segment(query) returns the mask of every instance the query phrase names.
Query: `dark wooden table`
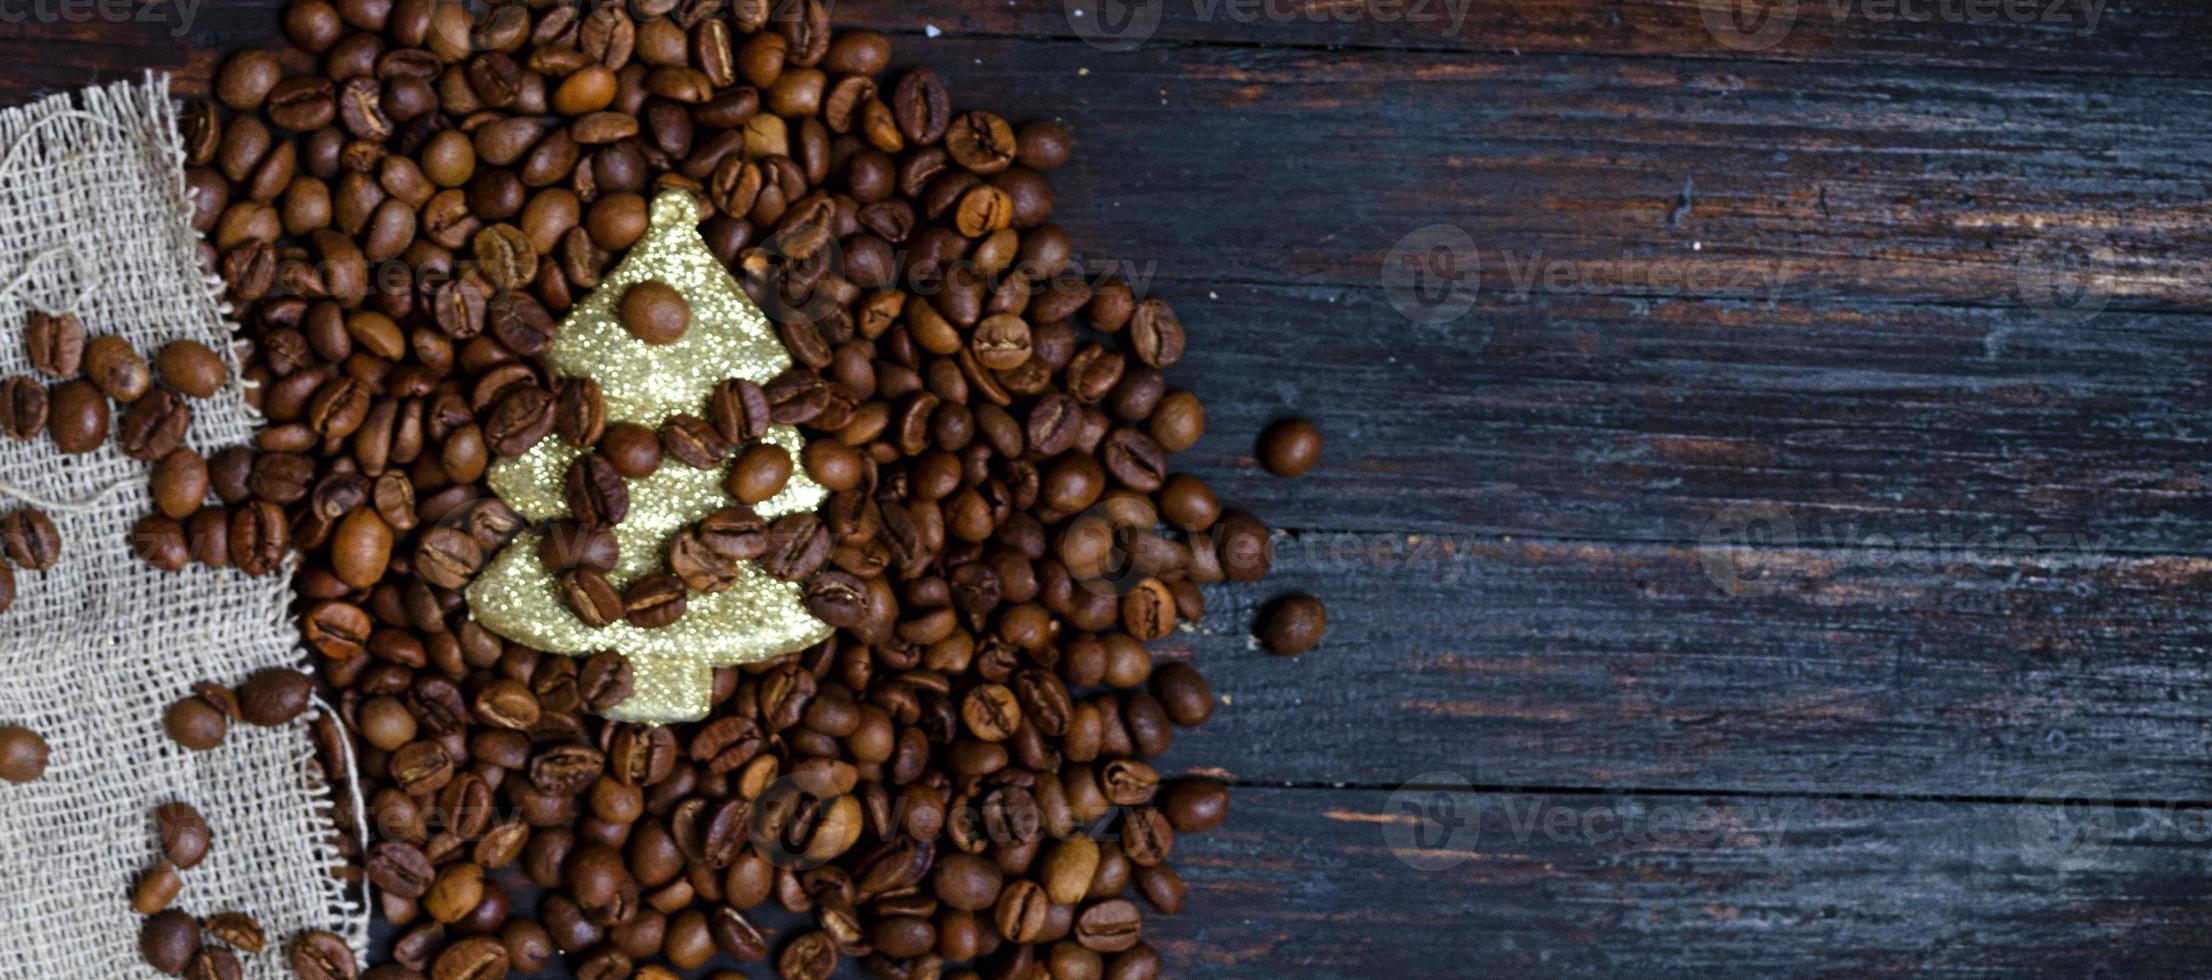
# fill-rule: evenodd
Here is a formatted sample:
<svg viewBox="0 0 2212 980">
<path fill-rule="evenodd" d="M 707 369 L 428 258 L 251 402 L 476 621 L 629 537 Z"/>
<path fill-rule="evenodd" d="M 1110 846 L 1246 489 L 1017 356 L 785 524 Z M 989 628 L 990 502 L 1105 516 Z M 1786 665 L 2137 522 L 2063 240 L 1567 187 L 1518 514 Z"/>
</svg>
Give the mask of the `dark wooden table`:
<svg viewBox="0 0 2212 980">
<path fill-rule="evenodd" d="M 2212 9 L 2192 0 L 2012 2 L 1770 1 L 1767 20 L 1713 21 L 1696 0 L 1146 0 L 841 0 L 835 18 L 898 34 L 900 63 L 928 62 L 950 78 L 957 103 L 1073 123 L 1081 153 L 1058 179 L 1059 217 L 1097 259 L 1128 264 L 1194 328 L 1193 353 L 1173 375 L 1209 398 L 1212 431 L 1187 465 L 1284 528 L 1277 577 L 1263 589 L 1216 589 L 1207 626 L 1162 645 L 1203 665 L 1223 703 L 1212 726 L 1177 743 L 1169 768 L 1219 772 L 1239 786 L 1232 824 L 1183 848 L 1192 910 L 1147 929 L 1186 977 L 2200 975 L 2212 941 L 2212 671 L 2205 663 L 2212 567 L 2212 128 Z M 9 100 L 160 66 L 200 90 L 219 50 L 271 40 L 275 0 L 205 3 L 191 24 L 0 24 Z M 1326 648 L 1296 661 L 1257 653 L 1246 629 L 1266 597 L 1293 588 L 1325 597 L 1334 620 Z M 1331 440 L 1324 465 L 1297 482 L 1267 478 L 1248 459 L 1257 429 L 1288 413 L 1314 417 Z"/>
</svg>

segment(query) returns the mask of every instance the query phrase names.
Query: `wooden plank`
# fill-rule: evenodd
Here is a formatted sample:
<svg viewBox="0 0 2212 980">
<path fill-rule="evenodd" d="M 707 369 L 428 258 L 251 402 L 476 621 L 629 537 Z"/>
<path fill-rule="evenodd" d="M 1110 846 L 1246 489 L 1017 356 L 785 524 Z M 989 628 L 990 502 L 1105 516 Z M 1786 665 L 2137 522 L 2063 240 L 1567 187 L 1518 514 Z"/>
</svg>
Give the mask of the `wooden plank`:
<svg viewBox="0 0 2212 980">
<path fill-rule="evenodd" d="M 1003 3 L 965 4 L 950 0 L 841 0 L 834 9 L 839 23 L 952 33 L 1087 39 L 1107 48 L 1194 42 L 1291 46 L 1442 50 L 1519 56 L 1588 55 L 1779 61 L 1832 65 L 1897 64 L 1925 69 L 1962 68 L 2093 74 L 2205 75 L 2212 67 L 2200 42 L 2208 24 L 2206 8 L 2183 0 L 1986 2 L 1923 0 L 1789 0 L 1746 5 L 1741 19 L 1728 19 L 1729 0 L 1642 0 L 1633 4 L 1584 0 L 1139 0 L 1117 8 L 1092 0 L 1009 0 Z"/>
<path fill-rule="evenodd" d="M 2212 531 L 2211 483 L 2204 317 L 2113 313 L 2075 324 L 2016 309 L 1635 299 L 1539 291 L 1526 298 L 1487 295 L 1464 317 L 1446 324 L 1407 320 L 1383 290 L 1243 286 L 1179 281 L 1156 283 L 1193 330 L 1189 356 L 1170 375 L 1207 399 L 1209 434 L 1181 464 L 1211 480 L 1222 497 L 1290 528 L 1690 542 L 1725 511 L 1769 504 L 1789 514 L 1800 544 L 1881 547 L 1918 540 L 1994 542 L 2024 533 L 2042 541 L 2083 541 L 2103 551 L 2202 553 Z M 1315 418 L 1329 441 L 1321 466 L 1299 480 L 1277 480 L 1249 464 L 1257 432 L 1284 414 Z"/>
<path fill-rule="evenodd" d="M 1157 657 L 1195 661 L 1221 702 L 1208 726 L 1181 734 L 1169 760 L 1180 767 L 1216 767 L 1244 783 L 1388 786 L 1443 772 L 1483 785 L 2019 799 L 2055 771 L 2101 773 L 2124 799 L 2212 802 L 2212 772 L 2203 765 L 2212 726 L 2212 675 L 2201 652 L 2212 639 L 2212 618 L 2197 598 L 2212 577 L 2207 560 L 1952 545 L 1908 550 L 1709 547 L 1510 541 L 1479 536 L 1307 535 L 1278 538 L 1276 572 L 1263 586 L 1210 588 L 1204 625 L 1155 644 Z M 1323 648 L 1289 661 L 1255 650 L 1248 632 L 1265 600 L 1295 590 L 1322 597 L 1332 617 Z"/>
<path fill-rule="evenodd" d="M 2052 803 L 2042 806 L 1720 797 L 1649 798 L 1511 793 L 1457 796 L 1454 811 L 1439 810 L 1428 792 L 1244 790 L 1228 826 L 1178 845 L 1179 868 L 1193 887 L 1185 917 L 1147 920 L 1147 934 L 1187 976 L 1346 978 L 1499 975 L 1562 977 L 1807 977 L 2174 976 L 2198 974 L 2212 936 L 2205 923 L 2204 811 Z M 1428 834 L 1429 851 L 1391 846 L 1416 832 Z"/>
</svg>

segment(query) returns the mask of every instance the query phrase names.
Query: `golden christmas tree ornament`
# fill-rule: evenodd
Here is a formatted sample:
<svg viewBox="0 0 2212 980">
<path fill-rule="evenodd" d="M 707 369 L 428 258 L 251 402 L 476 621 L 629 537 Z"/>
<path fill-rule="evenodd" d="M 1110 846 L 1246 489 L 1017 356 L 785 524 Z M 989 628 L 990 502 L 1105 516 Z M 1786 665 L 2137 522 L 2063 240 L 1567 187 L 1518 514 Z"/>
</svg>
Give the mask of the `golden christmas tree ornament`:
<svg viewBox="0 0 2212 980">
<path fill-rule="evenodd" d="M 604 392 L 608 419 L 657 428 L 675 413 L 701 414 L 715 386 L 736 377 L 764 384 L 792 365 L 771 323 L 699 237 L 697 205 L 689 193 L 671 189 L 653 200 L 649 230 L 598 287 L 569 312 L 545 358 L 554 376 L 597 379 Z M 577 657 L 616 649 L 632 662 L 635 693 L 606 715 L 617 720 L 662 723 L 703 719 L 711 707 L 713 668 L 772 659 L 821 642 L 834 631 L 804 608 L 802 586 L 773 577 L 755 562 L 742 562 L 737 586 L 713 595 L 689 592 L 686 614 L 666 627 L 645 630 L 621 621 L 595 629 L 576 617 L 562 598 L 556 576 L 538 557 L 539 532 L 520 535 L 492 559 L 466 593 L 475 620 L 495 633 L 534 649 Z M 606 578 L 619 589 L 644 576 L 662 572 L 670 540 L 706 515 L 737 503 L 722 490 L 726 467 L 703 471 L 670 459 L 649 476 L 629 481 L 630 509 L 614 529 L 620 556 Z M 488 485 L 504 501 L 535 524 L 570 516 L 562 490 L 564 470 L 585 451 L 549 435 L 524 456 L 500 461 L 489 470 Z M 631 286 L 653 280 L 670 284 L 690 303 L 691 327 L 672 343 L 648 344 L 627 331 L 619 318 L 620 301 Z M 765 520 L 818 508 L 828 494 L 797 469 L 781 493 L 754 508 Z M 774 426 L 765 438 L 798 458 L 805 441 L 794 427 Z"/>
</svg>

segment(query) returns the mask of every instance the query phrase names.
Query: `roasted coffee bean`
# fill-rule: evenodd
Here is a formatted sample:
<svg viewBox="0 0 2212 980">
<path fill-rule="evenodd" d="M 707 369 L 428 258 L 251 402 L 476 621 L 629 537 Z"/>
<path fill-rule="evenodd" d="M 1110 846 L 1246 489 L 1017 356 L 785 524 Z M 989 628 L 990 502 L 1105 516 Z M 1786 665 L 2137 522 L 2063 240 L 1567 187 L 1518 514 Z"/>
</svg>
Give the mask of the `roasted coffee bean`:
<svg viewBox="0 0 2212 980">
<path fill-rule="evenodd" d="M 0 382 L 0 433 L 19 441 L 35 438 L 47 426 L 49 405 L 47 390 L 35 379 L 26 375 L 15 375 Z"/>
<path fill-rule="evenodd" d="M 14 725 L 0 725 L 0 779 L 13 783 L 28 783 L 41 778 L 45 772 L 49 762 L 49 746 L 38 733 L 26 727 Z"/>
<path fill-rule="evenodd" d="M 84 348 L 83 369 L 86 376 L 101 392 L 119 402 L 131 402 L 146 394 L 151 385 L 151 371 L 144 359 L 128 341 L 111 334 L 90 339 Z"/>
<path fill-rule="evenodd" d="M 156 808 L 154 815 L 156 831 L 162 849 L 170 862 L 180 869 L 189 869 L 197 865 L 207 854 L 210 846 L 211 834 L 208 824 L 197 809 L 183 802 L 171 802 Z"/>
<path fill-rule="evenodd" d="M 228 950 L 218 947 L 204 946 L 188 964 L 185 974 L 188 980 L 242 980 L 243 968 L 235 954 Z"/>
<path fill-rule="evenodd" d="M 272 502 L 263 500 L 246 503 L 231 514 L 227 530 L 228 553 L 231 565 L 251 576 L 270 574 L 282 565 L 289 547 L 289 528 L 282 507 Z"/>
<path fill-rule="evenodd" d="M 1294 656 L 1311 650 L 1319 644 L 1327 626 L 1326 608 L 1318 599 L 1304 595 L 1295 595 L 1278 600 L 1264 615 L 1258 634 L 1261 645 L 1271 653 L 1281 656 Z"/>
<path fill-rule="evenodd" d="M 207 933 L 214 938 L 242 952 L 249 954 L 260 954 L 265 947 L 266 937 L 263 928 L 258 921 L 248 914 L 234 911 L 219 913 L 209 918 L 205 925 Z"/>
<path fill-rule="evenodd" d="M 945 136 L 952 123 L 949 94 L 934 71 L 919 67 L 910 70 L 899 78 L 894 88 L 891 103 L 899 131 L 908 142 L 919 145 L 933 144 Z"/>
<path fill-rule="evenodd" d="M 0 553 L 17 566 L 32 571 L 50 570 L 59 559 L 62 549 L 59 531 L 42 511 L 25 507 L 0 518 Z"/>
<path fill-rule="evenodd" d="M 50 378 L 65 378 L 78 373 L 84 355 L 87 338 L 81 322 L 74 313 L 54 314 L 33 311 L 29 316 L 24 335 L 25 351 L 34 370 Z"/>
<path fill-rule="evenodd" d="M 233 56 L 219 69 L 211 90 L 223 104 L 234 110 L 252 110 L 260 107 L 269 93 L 282 78 L 282 69 L 277 57 L 265 51 L 247 50 Z"/>
<path fill-rule="evenodd" d="M 1097 903 L 1082 911 L 1076 920 L 1074 934 L 1076 941 L 1086 948 L 1103 953 L 1120 952 L 1134 947 L 1141 938 L 1141 914 L 1134 904 L 1122 899 L 1112 899 Z"/>
<path fill-rule="evenodd" d="M 621 300 L 619 314 L 623 326 L 630 334 L 649 344 L 661 345 L 672 344 L 683 338 L 690 328 L 691 313 L 689 303 L 683 295 L 668 283 L 653 280 L 636 284 L 626 290 Z"/>
<path fill-rule="evenodd" d="M 201 947 L 199 923 L 190 914 L 171 908 L 149 918 L 142 923 L 139 939 L 139 952 L 145 962 L 159 972 L 181 976 Z"/>
<path fill-rule="evenodd" d="M 525 454 L 553 430 L 555 422 L 554 396 L 534 384 L 518 384 L 510 388 L 498 400 L 486 421 L 484 431 L 487 444 L 496 453 L 505 457 L 517 457 Z"/>
<path fill-rule="evenodd" d="M 130 458 L 149 461 L 160 459 L 175 451 L 181 446 L 190 426 L 191 411 L 181 397 L 166 389 L 155 389 L 141 396 L 125 414 L 116 433 L 118 448 Z"/>
<path fill-rule="evenodd" d="M 563 486 L 565 499 L 571 516 L 581 524 L 609 527 L 620 524 L 628 514 L 630 503 L 627 481 L 607 458 L 596 453 L 576 457 L 565 471 Z"/>
<path fill-rule="evenodd" d="M 603 391 L 597 381 L 587 378 L 563 380 L 557 393 L 555 405 L 555 429 L 571 446 L 590 447 L 599 442 L 608 425 Z M 638 477 L 644 475 L 624 472 L 626 476 Z"/>
<path fill-rule="evenodd" d="M 313 931 L 302 934 L 292 942 L 288 952 L 288 961 L 295 975 L 302 980 L 358 980 L 360 975 L 356 959 L 346 941 L 333 933 L 322 931 Z"/>
<path fill-rule="evenodd" d="M 682 581 L 672 574 L 650 575 L 633 583 L 625 591 L 623 599 L 624 619 L 632 625 L 644 629 L 656 629 L 670 624 L 682 617 L 687 605 L 686 589 Z"/>
<path fill-rule="evenodd" d="M 196 696 L 176 701 L 164 714 L 164 729 L 171 739 L 186 748 L 196 751 L 205 751 L 221 744 L 228 732 L 229 719 L 224 712 L 204 699 Z"/>
<path fill-rule="evenodd" d="M 731 445 L 721 437 L 711 425 L 699 417 L 680 413 L 668 418 L 663 424 L 659 437 L 665 455 L 696 469 L 708 470 L 718 468 L 731 451 Z"/>
<path fill-rule="evenodd" d="M 772 422 L 770 405 L 764 392 L 758 384 L 742 379 L 734 379 L 718 385 L 709 402 L 709 419 L 723 439 L 735 445 L 742 445 L 760 440 L 766 435 Z"/>
<path fill-rule="evenodd" d="M 793 470 L 793 462 L 788 452 L 777 444 L 762 442 L 748 447 L 738 455 L 724 482 L 724 491 L 742 503 L 750 505 L 762 503 L 781 493 L 788 484 Z"/>
<path fill-rule="evenodd" d="M 442 588 L 458 590 L 466 586 L 483 565 L 485 554 L 481 545 L 466 531 L 453 528 L 435 528 L 420 538 L 413 559 L 414 572 L 426 581 Z"/>
<path fill-rule="evenodd" d="M 132 901 L 133 910 L 141 915 L 150 916 L 161 912 L 169 907 L 181 891 L 182 880 L 173 864 L 164 859 L 142 875 L 134 887 Z"/>
<path fill-rule="evenodd" d="M 996 174 L 1012 164 L 1018 150 L 1014 132 L 1002 118 L 988 112 L 972 111 L 962 115 L 952 122 L 944 135 L 945 145 L 955 162 L 977 174 Z"/>
<path fill-rule="evenodd" d="M 1321 436 L 1312 423 L 1303 419 L 1289 419 L 1270 426 L 1262 436 L 1258 450 L 1259 459 L 1269 472 L 1280 477 L 1297 477 L 1310 470 L 1320 456 L 1322 444 Z"/>
<path fill-rule="evenodd" d="M 63 382 L 52 390 L 48 412 L 48 426 L 55 446 L 65 454 L 82 454 L 92 452 L 106 442 L 109 428 L 109 403 L 106 396 L 90 382 L 81 378 Z"/>
<path fill-rule="evenodd" d="M 777 963 L 780 975 L 788 980 L 828 980 L 835 974 L 838 964 L 838 955 L 835 943 L 825 932 L 812 932 L 800 936 L 790 942 L 779 956 Z"/>
<path fill-rule="evenodd" d="M 771 574 L 788 581 L 805 581 L 828 560 L 831 547 L 829 532 L 818 517 L 810 513 L 798 513 L 779 518 L 767 530 L 767 552 L 761 557 L 762 567 Z"/>
<path fill-rule="evenodd" d="M 304 712 L 313 696 L 313 682 L 306 674 L 287 668 L 267 668 L 253 673 L 239 689 L 239 705 L 242 718 L 255 726 L 273 727 L 287 724 Z"/>
<path fill-rule="evenodd" d="M 627 700 L 634 691 L 634 674 L 628 659 L 616 651 L 602 651 L 587 659 L 579 671 L 576 684 L 578 694 L 587 709 L 595 713 L 603 713 Z"/>
<path fill-rule="evenodd" d="M 599 571 L 587 568 L 576 568 L 560 575 L 560 587 L 563 598 L 571 612 L 581 621 L 594 628 L 603 628 L 622 618 L 624 607 L 622 594 L 610 584 Z"/>
</svg>

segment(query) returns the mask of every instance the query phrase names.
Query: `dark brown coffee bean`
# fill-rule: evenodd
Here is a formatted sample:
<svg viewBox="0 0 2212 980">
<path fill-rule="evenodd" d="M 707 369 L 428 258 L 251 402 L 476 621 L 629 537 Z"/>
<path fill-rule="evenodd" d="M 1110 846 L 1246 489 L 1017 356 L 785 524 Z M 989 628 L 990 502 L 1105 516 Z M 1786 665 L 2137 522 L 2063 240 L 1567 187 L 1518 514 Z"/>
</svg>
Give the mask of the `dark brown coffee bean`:
<svg viewBox="0 0 2212 980">
<path fill-rule="evenodd" d="M 1282 656 L 1293 656 L 1309 651 L 1319 644 L 1327 625 L 1326 607 L 1317 599 L 1302 594 L 1279 599 L 1265 614 L 1257 635 L 1261 643 L 1269 652 Z"/>
<path fill-rule="evenodd" d="M 1017 158 L 1021 165 L 1040 172 L 1052 172 L 1065 164 L 1071 155 L 1073 140 L 1067 128 L 1056 122 L 1039 120 L 1023 124 L 1017 132 Z"/>
<path fill-rule="evenodd" d="M 587 709 L 595 713 L 603 713 L 626 701 L 634 691 L 634 674 L 629 660 L 616 651 L 601 651 L 586 660 L 579 670 L 577 681 L 577 691 Z"/>
<path fill-rule="evenodd" d="M 922 145 L 932 144 L 945 137 L 952 122 L 949 94 L 937 74 L 926 68 L 919 67 L 910 70 L 898 80 L 894 88 L 891 103 L 900 133 L 912 144 Z"/>
<path fill-rule="evenodd" d="M 951 123 L 945 135 L 945 145 L 955 162 L 978 174 L 996 174 L 1012 164 L 1018 149 L 1013 129 L 1001 118 L 988 112 L 972 111 L 963 114 Z"/>
<path fill-rule="evenodd" d="M 58 529 L 44 513 L 31 507 L 12 511 L 0 520 L 0 552 L 16 565 L 27 570 L 44 571 L 51 569 L 58 560 L 62 551 L 62 543 Z"/>
<path fill-rule="evenodd" d="M 485 424 L 484 431 L 487 444 L 494 452 L 504 457 L 517 457 L 525 454 L 551 432 L 555 423 L 554 397 L 535 384 L 519 384 L 511 387 L 499 398 Z"/>
<path fill-rule="evenodd" d="M 508 951 L 497 939 L 485 936 L 473 936 L 456 942 L 438 954 L 430 972 L 431 980 L 500 980 L 508 975 L 511 966 Z"/>
<path fill-rule="evenodd" d="M 632 625 L 644 629 L 656 629 L 670 624 L 681 618 L 687 606 L 687 598 L 684 583 L 672 574 L 650 575 L 631 584 L 624 594 L 624 619 Z"/>
<path fill-rule="evenodd" d="M 204 946 L 194 957 L 187 966 L 184 976 L 189 980 L 242 980 L 243 968 L 235 954 L 220 947 Z"/>
<path fill-rule="evenodd" d="M 141 876 L 133 888 L 132 909 L 140 915 L 150 916 L 161 912 L 169 907 L 181 891 L 183 882 L 174 865 L 163 859 Z"/>
<path fill-rule="evenodd" d="M 131 458 L 150 461 L 165 457 L 181 446 L 190 426 L 191 410 L 181 397 L 166 389 L 155 389 L 137 400 L 125 414 L 116 433 L 118 448 Z"/>
<path fill-rule="evenodd" d="M 1083 947 L 1100 952 L 1118 952 L 1133 948 L 1141 938 L 1142 916 L 1134 904 L 1122 899 L 1112 899 L 1097 903 L 1084 910 L 1077 918 L 1074 933 L 1076 939 Z"/>
<path fill-rule="evenodd" d="M 442 588 L 458 590 L 465 587 L 483 566 L 485 555 L 482 546 L 468 532 L 454 528 L 436 528 L 423 535 L 418 542 L 413 561 L 414 572 L 426 581 Z"/>
<path fill-rule="evenodd" d="M 313 682 L 308 676 L 296 670 L 284 668 L 267 668 L 253 673 L 239 689 L 239 707 L 242 718 L 252 724 L 267 727 L 288 724 L 306 710 L 313 696 Z"/>
<path fill-rule="evenodd" d="M 290 946 L 288 959 L 294 973 L 302 980 L 359 980 L 359 970 L 354 954 L 344 939 L 332 933 L 324 931 L 311 931 L 300 935 Z"/>
<path fill-rule="evenodd" d="M 151 371 L 144 359 L 129 342 L 110 334 L 90 339 L 84 350 L 83 369 L 87 378 L 105 394 L 119 402 L 131 402 L 146 394 L 151 385 Z"/>
<path fill-rule="evenodd" d="M 734 379 L 718 385 L 710 400 L 708 417 L 724 440 L 736 445 L 742 445 L 760 440 L 765 436 L 772 422 L 770 404 L 760 385 L 741 379 Z"/>
<path fill-rule="evenodd" d="M 572 446 L 589 447 L 598 443 L 608 426 L 603 390 L 597 381 L 587 378 L 562 380 L 558 390 L 555 406 L 555 430 Z M 624 472 L 626 476 L 638 477 L 643 475 Z"/>
<path fill-rule="evenodd" d="M 27 783 L 42 778 L 49 763 L 49 745 L 39 734 L 25 727 L 13 725 L 0 725 L 0 779 L 13 783 Z"/>
<path fill-rule="evenodd" d="M 135 524 L 132 531 L 131 544 L 134 555 L 151 566 L 164 571 L 173 572 L 180 571 L 191 562 L 191 553 L 184 526 L 176 520 L 158 514 L 142 516 Z"/>
<path fill-rule="evenodd" d="M 26 354 L 35 371 L 52 378 L 65 378 L 77 373 L 82 362 L 87 338 L 80 320 L 72 312 L 56 315 L 34 311 L 29 316 L 24 335 Z"/>
<path fill-rule="evenodd" d="M 48 427 L 56 447 L 64 453 L 81 454 L 92 452 L 106 442 L 109 428 L 109 403 L 106 396 L 90 382 L 81 378 L 60 383 L 51 393 L 48 416 Z"/>
<path fill-rule="evenodd" d="M 1288 419 L 1269 427 L 1261 438 L 1258 455 L 1263 465 L 1274 475 L 1288 478 L 1303 475 L 1318 461 L 1322 447 L 1322 438 L 1312 423 L 1303 419 Z"/>
<path fill-rule="evenodd" d="M 0 383 L 0 433 L 19 441 L 35 438 L 47 426 L 49 402 L 47 391 L 36 379 L 26 375 L 15 375 Z"/>
<path fill-rule="evenodd" d="M 186 803 L 171 802 L 156 808 L 154 815 L 156 830 L 160 845 L 168 859 L 179 869 L 190 869 L 204 859 L 210 847 L 211 835 L 208 825 L 197 809 Z"/>
<path fill-rule="evenodd" d="M 836 974 L 838 960 L 836 945 L 825 932 L 812 932 L 800 936 L 790 942 L 778 958 L 778 973 L 787 980 L 827 980 Z"/>
<path fill-rule="evenodd" d="M 767 553 L 761 557 L 762 567 L 771 574 L 788 581 L 805 581 L 828 560 L 831 544 L 828 531 L 819 518 L 809 512 L 784 516 L 771 524 L 767 532 Z"/>
<path fill-rule="evenodd" d="M 201 947 L 199 923 L 189 914 L 172 908 L 149 918 L 140 926 L 139 951 L 145 962 L 159 972 L 181 976 Z"/>
<path fill-rule="evenodd" d="M 537 357 L 551 347 L 558 326 L 543 305 L 529 295 L 520 293 L 504 293 L 487 302 L 485 320 L 488 331 L 509 349 L 524 357 Z M 527 269 L 507 273 L 524 278 L 535 273 L 537 263 L 534 256 L 529 256 Z M 507 288 L 518 288 L 523 284 L 518 280 Z"/>
<path fill-rule="evenodd" d="M 573 614 L 588 626 L 602 629 L 623 617 L 623 602 L 621 593 L 608 583 L 600 572 L 586 568 L 577 568 L 560 575 L 560 585 L 564 600 Z"/>
<path fill-rule="evenodd" d="M 251 916 L 242 912 L 231 911 L 219 913 L 209 918 L 205 925 L 207 933 L 214 938 L 242 952 L 249 954 L 260 954 L 266 946 L 266 936 L 261 924 Z"/>
<path fill-rule="evenodd" d="M 740 453 L 724 482 L 724 490 L 732 497 L 747 505 L 763 503 L 781 493 L 788 484 L 793 470 L 793 462 L 788 452 L 776 444 L 762 442 L 753 444 Z"/>
<path fill-rule="evenodd" d="M 667 566 L 691 590 L 710 595 L 727 591 L 739 582 L 739 564 L 705 544 L 696 531 L 688 531 L 679 535 L 670 543 Z"/>
<path fill-rule="evenodd" d="M 576 457 L 564 473 L 564 498 L 574 519 L 583 524 L 610 527 L 619 524 L 628 514 L 630 502 L 627 482 L 608 459 L 596 453 Z"/>
<path fill-rule="evenodd" d="M 622 297 L 619 314 L 623 325 L 630 334 L 649 344 L 662 345 L 671 344 L 683 338 L 689 329 L 691 316 L 689 303 L 681 293 L 665 282 L 654 280 L 639 283 L 629 288 Z"/>
</svg>

